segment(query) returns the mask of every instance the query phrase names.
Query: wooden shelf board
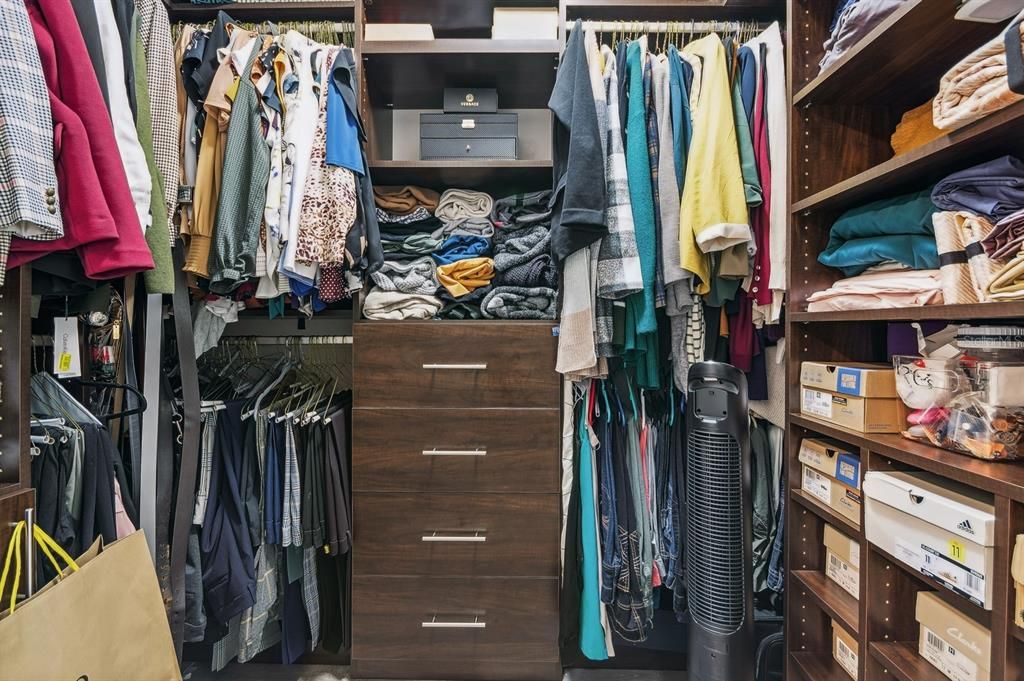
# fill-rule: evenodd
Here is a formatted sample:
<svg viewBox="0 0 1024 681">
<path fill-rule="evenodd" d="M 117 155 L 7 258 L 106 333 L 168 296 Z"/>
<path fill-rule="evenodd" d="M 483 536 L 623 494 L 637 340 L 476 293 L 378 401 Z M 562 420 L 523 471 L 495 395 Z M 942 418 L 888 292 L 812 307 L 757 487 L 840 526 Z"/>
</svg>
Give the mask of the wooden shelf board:
<svg viewBox="0 0 1024 681">
<path fill-rule="evenodd" d="M 801 489 L 794 488 L 789 491 L 792 500 L 850 536 L 856 538 L 862 536 L 859 526 L 853 523 Z"/>
<path fill-rule="evenodd" d="M 793 663 L 807 681 L 850 681 L 850 677 L 846 672 L 834 659 L 830 653 L 798 652 L 790 652 Z"/>
<path fill-rule="evenodd" d="M 911 576 L 919 582 L 925 585 L 939 597 L 951 606 L 981 624 L 986 628 L 991 629 L 992 611 L 987 611 L 951 590 L 935 579 L 924 574 L 883 549 L 868 542 L 868 548 Z"/>
<path fill-rule="evenodd" d="M 866 434 L 848 429 L 814 418 L 792 413 L 789 422 L 858 447 L 863 447 L 897 461 L 958 481 L 991 493 L 1005 496 L 1024 503 L 1024 466 L 1019 464 L 990 462 L 907 439 L 898 434 Z"/>
<path fill-rule="evenodd" d="M 566 13 L 569 20 L 573 19 L 658 21 L 692 19 L 747 19 L 759 19 L 782 18 L 785 12 L 785 2 L 778 0 L 719 0 L 719 4 L 705 1 L 669 0 L 566 0 Z"/>
<path fill-rule="evenodd" d="M 869 647 L 871 656 L 886 668 L 898 681 L 948 681 L 946 677 L 936 668 L 919 655 L 916 642 L 873 642 Z"/>
<path fill-rule="evenodd" d="M 937 3 L 932 0 L 908 0 L 847 51 L 825 71 L 809 81 L 793 95 L 793 105 L 798 107 L 813 104 L 849 104 L 882 102 L 888 104 L 915 106 L 934 94 L 935 84 L 948 69 L 981 44 L 1002 30 L 1005 23 L 985 24 L 955 20 L 956 3 Z"/>
<path fill-rule="evenodd" d="M 561 50 L 561 43 L 557 40 L 499 40 L 474 38 L 462 39 L 445 38 L 428 41 L 364 41 L 363 46 L 363 55 L 420 54 L 450 54 L 454 55 L 475 54 L 500 54 L 505 55 L 528 54 L 549 54 L 557 56 Z"/>
<path fill-rule="evenodd" d="M 801 311 L 789 312 L 789 319 L 798 323 L 823 322 L 845 322 L 887 320 L 909 321 L 930 320 L 1008 319 L 1024 317 L 1024 301 L 1020 302 L 1005 302 L 950 305 L 938 305 L 904 308 L 865 310 L 822 311 L 816 312 Z"/>
<path fill-rule="evenodd" d="M 377 185 L 414 184 L 442 189 L 452 186 L 489 189 L 500 196 L 508 195 L 520 190 L 550 188 L 552 180 L 552 161 L 536 160 L 480 160 L 417 161 L 370 160 L 370 164 L 373 180 Z"/>
<path fill-rule="evenodd" d="M 1024 118 L 1024 102 L 1018 102 L 985 118 L 962 127 L 924 145 L 888 160 L 792 204 L 791 211 L 796 214 L 825 209 L 844 209 L 883 196 L 926 187 L 952 172 L 1006 153 L 1024 151 L 1019 132 Z"/>
<path fill-rule="evenodd" d="M 848 632 L 855 636 L 859 630 L 859 602 L 835 582 L 828 578 L 821 572 L 814 570 L 795 570 L 792 575 L 799 583 L 801 588 L 806 589 L 812 599 L 825 613 L 845 627 Z"/>
<path fill-rule="evenodd" d="M 287 19 L 319 19 L 354 20 L 355 0 L 334 0 L 330 2 L 275 2 L 271 0 L 256 2 L 221 4 L 204 4 L 196 5 L 178 0 L 173 2 L 165 2 L 171 21 L 203 22 L 214 19 L 221 10 L 225 11 L 233 18 L 238 20 Z"/>
</svg>

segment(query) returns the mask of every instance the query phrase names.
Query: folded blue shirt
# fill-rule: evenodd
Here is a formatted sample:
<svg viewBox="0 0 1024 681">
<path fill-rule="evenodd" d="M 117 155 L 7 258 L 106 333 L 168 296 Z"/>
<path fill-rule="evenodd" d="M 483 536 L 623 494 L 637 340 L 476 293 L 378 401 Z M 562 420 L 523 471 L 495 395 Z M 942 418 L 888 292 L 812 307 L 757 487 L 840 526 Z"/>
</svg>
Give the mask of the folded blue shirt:
<svg viewBox="0 0 1024 681">
<path fill-rule="evenodd" d="M 453 235 L 444 240 L 431 255 L 438 265 L 449 264 L 464 259 L 482 257 L 488 257 L 491 253 L 491 240 L 485 237 L 466 235 Z"/>
</svg>

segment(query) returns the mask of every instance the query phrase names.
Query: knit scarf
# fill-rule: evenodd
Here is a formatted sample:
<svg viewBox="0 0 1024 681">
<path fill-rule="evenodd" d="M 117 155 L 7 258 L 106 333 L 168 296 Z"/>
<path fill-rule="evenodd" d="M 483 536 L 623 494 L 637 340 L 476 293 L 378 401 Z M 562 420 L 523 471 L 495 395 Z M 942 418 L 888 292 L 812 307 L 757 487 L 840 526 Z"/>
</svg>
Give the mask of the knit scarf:
<svg viewBox="0 0 1024 681">
<path fill-rule="evenodd" d="M 495 267 L 500 272 L 505 272 L 514 267 L 525 264 L 538 257 L 547 254 L 550 250 L 550 229 L 548 224 L 536 224 L 517 228 L 504 228 L 497 231 L 495 238 Z"/>
<path fill-rule="evenodd" d="M 557 293 L 554 289 L 541 287 L 528 288 L 499 286 L 494 288 L 480 305 L 485 318 L 512 319 L 554 319 L 556 314 L 555 298 Z"/>
</svg>

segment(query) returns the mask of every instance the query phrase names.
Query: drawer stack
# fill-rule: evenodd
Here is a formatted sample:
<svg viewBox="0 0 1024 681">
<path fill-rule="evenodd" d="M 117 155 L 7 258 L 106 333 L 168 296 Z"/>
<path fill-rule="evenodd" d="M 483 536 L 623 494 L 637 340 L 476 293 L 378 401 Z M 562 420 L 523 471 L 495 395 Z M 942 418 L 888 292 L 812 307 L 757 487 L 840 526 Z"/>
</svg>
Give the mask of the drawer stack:
<svg viewBox="0 0 1024 681">
<path fill-rule="evenodd" d="M 553 369 L 556 343 L 549 323 L 481 322 L 363 322 L 356 324 L 353 429 L 354 562 L 353 567 L 353 676 L 358 679 L 551 680 L 562 678 L 557 643 L 560 504 L 559 487 L 560 381 Z"/>
</svg>

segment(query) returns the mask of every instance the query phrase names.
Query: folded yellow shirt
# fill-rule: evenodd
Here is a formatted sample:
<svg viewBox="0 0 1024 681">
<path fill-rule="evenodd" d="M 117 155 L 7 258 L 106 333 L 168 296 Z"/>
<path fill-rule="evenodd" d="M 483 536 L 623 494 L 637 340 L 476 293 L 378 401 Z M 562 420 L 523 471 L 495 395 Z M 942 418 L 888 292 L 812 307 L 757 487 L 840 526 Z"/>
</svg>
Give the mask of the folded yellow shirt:
<svg viewBox="0 0 1024 681">
<path fill-rule="evenodd" d="M 489 285 L 494 275 L 494 261 L 490 258 L 468 258 L 437 267 L 438 280 L 454 298 L 470 294 L 474 289 Z"/>
</svg>

